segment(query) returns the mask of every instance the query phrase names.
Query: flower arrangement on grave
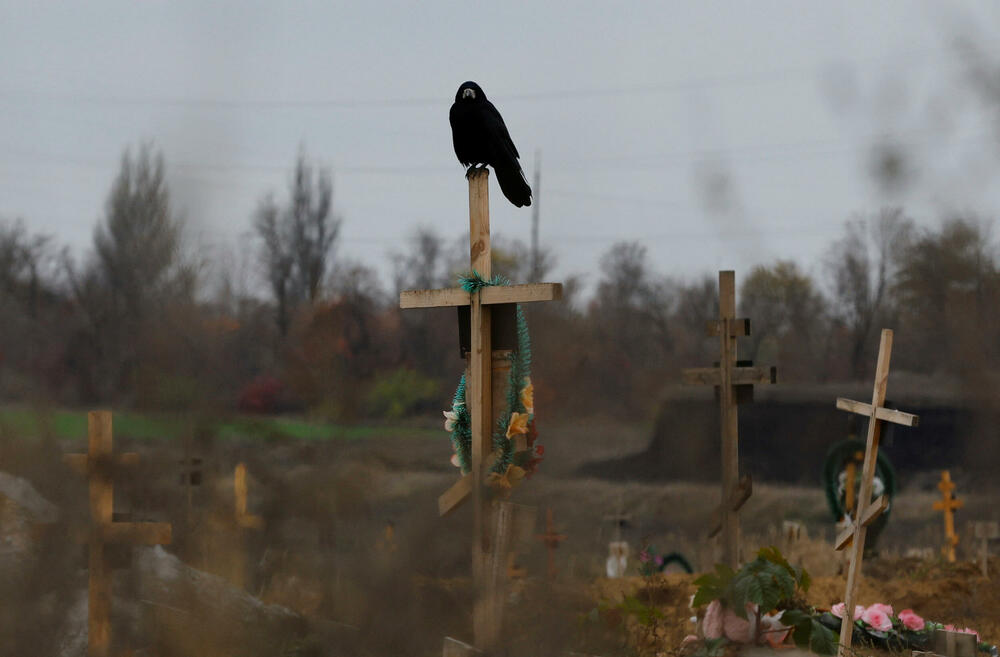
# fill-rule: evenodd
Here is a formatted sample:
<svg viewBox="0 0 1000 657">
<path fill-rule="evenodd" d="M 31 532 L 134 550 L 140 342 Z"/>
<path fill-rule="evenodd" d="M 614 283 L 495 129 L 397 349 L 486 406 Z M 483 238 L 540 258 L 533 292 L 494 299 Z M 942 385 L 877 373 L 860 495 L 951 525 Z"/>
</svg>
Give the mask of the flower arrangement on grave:
<svg viewBox="0 0 1000 657">
<path fill-rule="evenodd" d="M 855 456 L 859 452 L 863 454 L 866 448 L 865 442 L 854 438 L 849 438 L 833 445 L 826 454 L 823 465 L 823 484 L 828 506 L 838 526 L 848 527 L 852 521 L 851 515 L 846 506 L 846 491 L 848 484 L 847 465 Z M 875 475 L 873 479 L 872 501 L 884 494 L 889 500 L 890 504 L 882 514 L 867 528 L 866 550 L 873 550 L 879 536 L 886 525 L 892 510 L 892 503 L 896 490 L 896 478 L 894 469 L 886 456 L 880 451 L 877 456 Z M 861 478 L 861 463 L 857 464 L 855 481 L 850 483 L 857 487 Z"/>
<path fill-rule="evenodd" d="M 517 345 L 510 355 L 510 369 L 505 396 L 505 407 L 499 415 L 492 437 L 492 462 L 487 475 L 487 483 L 500 491 L 508 491 L 535 472 L 544 454 L 543 446 L 536 443 L 538 435 L 535 424 L 533 387 L 530 376 L 531 352 L 529 332 L 522 308 L 519 303 L 516 308 L 516 329 Z M 470 471 L 472 438 L 471 420 L 466 401 L 466 382 L 464 374 L 460 380 L 454 396 L 451 410 L 444 412 L 445 430 L 449 432 L 454 452 L 450 462 L 464 474 Z M 510 285 L 509 279 L 498 275 L 486 280 L 477 271 L 459 278 L 460 287 L 471 294 L 487 286 Z M 516 451 L 517 439 L 523 436 L 526 447 L 523 451 Z"/>
<path fill-rule="evenodd" d="M 684 556 L 677 552 L 672 552 L 665 554 L 660 553 L 654 546 L 648 545 L 640 551 L 638 557 L 639 565 L 638 569 L 641 576 L 650 576 L 664 571 L 667 567 L 673 563 L 677 564 L 687 573 L 692 573 L 693 569 L 690 564 Z"/>
<path fill-rule="evenodd" d="M 692 609 L 696 610 L 699 633 L 685 638 L 682 648 L 687 655 L 722 655 L 728 643 L 766 644 L 776 649 L 790 640 L 799 647 L 823 655 L 833 655 L 837 649 L 844 604 L 840 603 L 827 610 L 809 606 L 804 599 L 811 581 L 807 572 L 789 564 L 775 547 L 760 549 L 755 559 L 736 571 L 717 563 L 714 571 L 695 580 L 698 589 L 691 602 Z M 877 603 L 867 607 L 857 605 L 853 613 L 855 624 L 851 643 L 896 652 L 928 649 L 933 631 L 940 629 L 976 635 L 979 652 L 997 657 L 997 647 L 982 642 L 977 632 L 970 628 L 959 629 L 953 626 L 924 620 L 910 608 L 896 613 L 890 605 Z"/>
</svg>

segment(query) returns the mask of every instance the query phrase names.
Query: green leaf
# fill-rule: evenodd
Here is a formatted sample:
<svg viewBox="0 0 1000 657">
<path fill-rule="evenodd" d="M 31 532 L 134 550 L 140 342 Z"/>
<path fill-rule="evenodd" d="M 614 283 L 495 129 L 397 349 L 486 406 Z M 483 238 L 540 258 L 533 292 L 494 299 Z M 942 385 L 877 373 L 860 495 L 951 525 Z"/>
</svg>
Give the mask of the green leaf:
<svg viewBox="0 0 1000 657">
<path fill-rule="evenodd" d="M 807 571 L 803 567 L 799 572 L 798 580 L 798 584 L 803 594 L 807 593 L 811 585 L 811 577 Z"/>
<path fill-rule="evenodd" d="M 833 655 L 837 651 L 839 640 L 839 634 L 819 622 L 816 618 L 812 618 L 812 630 L 809 645 L 810 650 L 820 655 Z"/>
<path fill-rule="evenodd" d="M 693 607 L 700 607 L 716 599 L 728 599 L 728 591 L 735 573 L 731 568 L 723 564 L 716 564 L 714 573 L 708 573 L 697 578 L 694 582 L 699 587 L 692 602 Z"/>
</svg>

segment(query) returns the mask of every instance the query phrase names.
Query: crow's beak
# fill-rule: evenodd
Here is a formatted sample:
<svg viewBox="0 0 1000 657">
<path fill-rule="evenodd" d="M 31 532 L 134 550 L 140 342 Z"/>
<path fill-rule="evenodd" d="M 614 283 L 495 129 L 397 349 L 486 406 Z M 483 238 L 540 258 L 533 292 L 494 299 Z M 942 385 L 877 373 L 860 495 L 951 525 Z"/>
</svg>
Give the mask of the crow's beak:
<svg viewBox="0 0 1000 657">
<path fill-rule="evenodd" d="M 462 97 L 463 99 L 468 98 L 475 99 L 476 94 L 474 89 L 470 88 L 466 88 L 468 89 L 463 90 Z"/>
</svg>

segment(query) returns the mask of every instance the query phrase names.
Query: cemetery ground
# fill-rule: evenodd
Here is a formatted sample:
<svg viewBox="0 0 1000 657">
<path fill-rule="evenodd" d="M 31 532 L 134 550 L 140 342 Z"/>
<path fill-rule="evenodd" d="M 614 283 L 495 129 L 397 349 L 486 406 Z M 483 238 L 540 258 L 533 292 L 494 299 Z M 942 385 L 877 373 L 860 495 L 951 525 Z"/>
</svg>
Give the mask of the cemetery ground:
<svg viewBox="0 0 1000 657">
<path fill-rule="evenodd" d="M 471 623 L 472 596 L 469 561 L 470 503 L 443 519 L 437 515 L 437 496 L 457 479 L 448 439 L 436 419 L 400 425 L 326 428 L 306 422 L 245 419 L 195 426 L 179 420 L 116 415 L 114 452 L 138 452 L 139 464 L 114 471 L 116 520 L 171 522 L 173 542 L 165 547 L 112 547 L 114 655 L 438 655 L 443 636 L 467 637 Z M 580 467 L 646 449 L 652 427 L 607 416 L 562 420 L 547 417 L 541 428 L 546 458 L 530 485 L 517 488 L 511 500 L 538 508 L 534 533 L 517 548 L 515 564 L 527 574 L 508 585 L 504 646 L 511 655 L 631 655 L 679 654 L 682 637 L 695 631 L 688 606 L 695 576 L 673 572 L 648 578 L 637 576 L 636 555 L 644 544 L 683 554 L 699 573 L 718 561 L 717 548 L 703 537 L 719 496 L 717 482 L 635 481 L 579 475 Z M 86 549 L 78 537 L 88 518 L 86 483 L 61 461 L 64 454 L 86 450 L 86 425 L 72 413 L 48 413 L 40 423 L 25 408 L 0 412 L 0 471 L 28 480 L 59 512 L 43 521 L 18 511 L 8 498 L 0 507 L 0 530 L 6 541 L 0 554 L 0 626 L 13 654 L 80 655 L 85 653 Z M 865 560 L 859 603 L 883 602 L 917 611 L 924 618 L 976 628 L 987 642 L 1000 640 L 1000 558 L 993 559 L 988 580 L 971 561 L 979 551 L 968 526 L 971 520 L 994 519 L 998 489 L 983 481 L 957 494 L 966 502 L 955 520 L 961 537 L 956 565 L 941 561 L 942 520 L 931 508 L 938 496 L 936 472 L 900 473 L 902 487 L 877 546 L 880 555 Z M 831 548 L 835 532 L 818 479 L 822 455 L 816 455 L 814 486 L 773 485 L 759 480 L 741 513 L 744 554 L 773 543 L 814 577 L 808 602 L 826 608 L 843 598 L 844 557 Z M 621 533 L 631 547 L 628 578 L 608 581 L 603 572 L 614 528 L 601 518 L 618 511 L 620 503 L 633 520 Z M 242 462 L 247 469 L 247 511 L 260 523 L 234 523 L 233 471 Z M 554 553 L 555 579 L 547 579 L 547 549 L 534 535 L 545 532 L 545 510 L 551 507 L 556 531 L 567 536 Z M 781 534 L 785 519 L 801 523 L 809 535 L 793 542 Z"/>
</svg>

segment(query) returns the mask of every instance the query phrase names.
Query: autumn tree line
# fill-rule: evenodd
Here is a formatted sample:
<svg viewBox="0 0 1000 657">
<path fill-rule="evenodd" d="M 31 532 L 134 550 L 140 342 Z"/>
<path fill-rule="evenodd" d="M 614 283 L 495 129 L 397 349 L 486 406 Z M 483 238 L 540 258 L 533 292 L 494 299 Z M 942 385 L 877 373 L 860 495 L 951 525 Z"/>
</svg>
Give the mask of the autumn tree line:
<svg viewBox="0 0 1000 657">
<path fill-rule="evenodd" d="M 398 311 L 398 290 L 450 286 L 467 265 L 467 237 L 446 237 L 427 227 L 414 228 L 405 247 L 395 254 L 391 290 L 384 287 L 375 271 L 337 248 L 343 219 L 335 214 L 333 177 L 300 154 L 292 170 L 286 198 L 265 194 L 248 223 L 248 243 L 230 252 L 210 252 L 193 242 L 172 202 L 161 152 L 148 144 L 124 154 L 87 253 L 76 258 L 53 236 L 29 230 L 30 219 L 0 218 L 0 401 L 216 412 L 293 412 L 346 421 L 436 413 L 448 404 L 460 370 L 455 314 L 445 311 Z M 1000 357 L 1000 259 L 987 221 L 972 215 L 941 216 L 933 226 L 918 225 L 903 208 L 889 207 L 846 219 L 841 234 L 808 270 L 790 260 L 780 260 L 737 273 L 739 312 L 753 319 L 753 335 L 741 344 L 741 357 L 778 365 L 785 383 L 819 383 L 870 378 L 880 328 L 897 328 L 894 368 L 954 391 L 990 389 Z M 585 298 L 582 274 L 566 279 L 564 301 L 528 308 L 535 353 L 534 371 L 539 405 L 563 413 L 601 412 L 649 415 L 681 368 L 711 363 L 714 342 L 704 336 L 705 321 L 717 315 L 717 280 L 714 271 L 682 280 L 658 274 L 645 245 L 626 241 L 610 245 L 588 280 L 594 291 Z M 555 259 L 543 250 L 532 275 L 531 254 L 522 242 L 495 237 L 496 269 L 515 282 L 546 279 Z"/>
</svg>

